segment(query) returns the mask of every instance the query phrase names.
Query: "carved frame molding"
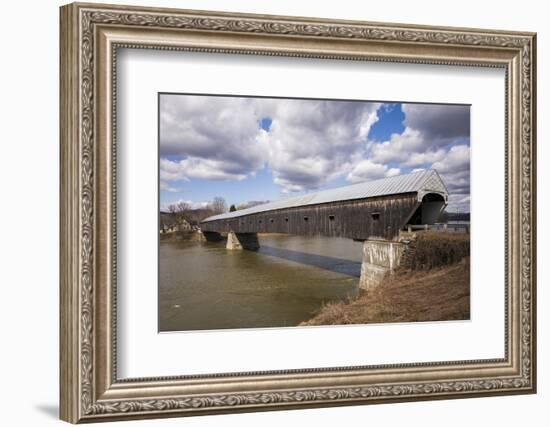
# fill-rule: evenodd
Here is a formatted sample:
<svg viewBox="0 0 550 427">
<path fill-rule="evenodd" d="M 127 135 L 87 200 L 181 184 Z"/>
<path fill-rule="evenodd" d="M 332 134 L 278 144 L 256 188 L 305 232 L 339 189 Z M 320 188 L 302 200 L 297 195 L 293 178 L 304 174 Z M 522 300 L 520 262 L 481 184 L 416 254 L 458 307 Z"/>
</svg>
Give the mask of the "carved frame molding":
<svg viewBox="0 0 550 427">
<path fill-rule="evenodd" d="M 76 422 L 305 407 L 535 392 L 536 385 L 535 296 L 536 198 L 535 165 L 535 34 L 313 19 L 84 4 L 71 4 L 61 8 L 61 250 L 61 419 Z M 506 102 L 507 174 L 506 250 L 507 268 L 506 342 L 504 359 L 449 362 L 371 367 L 354 367 L 165 378 L 146 378 L 126 381 L 116 380 L 116 189 L 116 153 L 114 149 L 116 130 L 116 50 L 120 47 L 292 56 L 336 59 L 504 67 L 507 74 Z"/>
</svg>

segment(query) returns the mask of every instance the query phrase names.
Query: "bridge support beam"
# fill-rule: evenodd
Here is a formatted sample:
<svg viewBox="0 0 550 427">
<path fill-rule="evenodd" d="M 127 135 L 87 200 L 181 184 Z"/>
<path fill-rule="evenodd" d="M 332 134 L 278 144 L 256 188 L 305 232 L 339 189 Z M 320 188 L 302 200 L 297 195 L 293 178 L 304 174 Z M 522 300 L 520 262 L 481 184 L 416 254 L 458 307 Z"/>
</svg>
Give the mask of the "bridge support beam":
<svg viewBox="0 0 550 427">
<path fill-rule="evenodd" d="M 230 250 L 242 250 L 244 249 L 248 250 L 257 251 L 260 247 L 257 235 L 257 233 L 237 233 L 230 231 L 227 237 L 227 243 L 226 248 Z"/>
<path fill-rule="evenodd" d="M 407 245 L 404 243 L 380 240 L 367 240 L 363 242 L 363 252 L 360 281 L 359 282 L 359 288 L 367 291 L 376 287 L 381 284 L 388 274 L 392 274 L 401 263 Z"/>
<path fill-rule="evenodd" d="M 224 240 L 223 236 L 219 233 L 218 232 L 206 231 L 202 231 L 202 233 L 204 237 L 207 242 L 216 242 Z"/>
</svg>

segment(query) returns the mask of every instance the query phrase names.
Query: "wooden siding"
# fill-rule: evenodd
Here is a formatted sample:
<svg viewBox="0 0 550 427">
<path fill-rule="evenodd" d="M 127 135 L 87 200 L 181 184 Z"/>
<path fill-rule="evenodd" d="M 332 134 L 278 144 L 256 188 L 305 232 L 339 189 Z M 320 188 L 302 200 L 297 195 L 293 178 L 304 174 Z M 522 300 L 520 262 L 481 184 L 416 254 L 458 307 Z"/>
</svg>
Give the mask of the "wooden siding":
<svg viewBox="0 0 550 427">
<path fill-rule="evenodd" d="M 416 192 L 403 194 L 372 198 L 289 208 L 252 214 L 233 218 L 208 221 L 201 224 L 202 231 L 248 233 L 284 233 L 300 235 L 321 235 L 335 237 L 344 237 L 361 240 L 373 238 L 395 239 L 419 205 Z"/>
</svg>

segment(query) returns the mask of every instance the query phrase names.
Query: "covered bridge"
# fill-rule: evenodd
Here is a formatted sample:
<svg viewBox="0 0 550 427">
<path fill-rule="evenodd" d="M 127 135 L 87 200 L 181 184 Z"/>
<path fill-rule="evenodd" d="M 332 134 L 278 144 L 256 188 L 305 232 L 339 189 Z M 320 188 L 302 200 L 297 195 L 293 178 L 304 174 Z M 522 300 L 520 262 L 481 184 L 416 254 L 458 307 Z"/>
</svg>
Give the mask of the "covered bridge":
<svg viewBox="0 0 550 427">
<path fill-rule="evenodd" d="M 351 238 L 357 240 L 383 239 L 390 241 L 398 239 L 400 231 L 411 225 L 432 224 L 436 221 L 448 202 L 448 190 L 436 170 L 424 170 L 415 172 L 312 193 L 302 196 L 289 198 L 252 207 L 209 217 L 202 221 L 201 226 L 205 236 L 233 232 L 237 234 L 260 233 L 284 233 L 302 235 L 320 235 Z"/>
</svg>

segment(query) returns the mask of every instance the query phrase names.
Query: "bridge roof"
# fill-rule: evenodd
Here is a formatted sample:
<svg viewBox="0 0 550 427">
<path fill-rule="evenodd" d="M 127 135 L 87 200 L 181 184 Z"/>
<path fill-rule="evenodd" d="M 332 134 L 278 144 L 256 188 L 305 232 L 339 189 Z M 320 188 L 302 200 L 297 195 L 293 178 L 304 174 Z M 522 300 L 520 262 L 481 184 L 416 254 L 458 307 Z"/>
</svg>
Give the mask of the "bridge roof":
<svg viewBox="0 0 550 427">
<path fill-rule="evenodd" d="M 448 195 L 447 190 L 437 171 L 430 169 L 401 175 L 325 190 L 300 196 L 283 199 L 232 212 L 216 215 L 206 218 L 202 222 L 226 219 L 275 210 L 311 205 L 334 202 L 360 199 L 415 192 L 436 192 Z"/>
</svg>

